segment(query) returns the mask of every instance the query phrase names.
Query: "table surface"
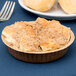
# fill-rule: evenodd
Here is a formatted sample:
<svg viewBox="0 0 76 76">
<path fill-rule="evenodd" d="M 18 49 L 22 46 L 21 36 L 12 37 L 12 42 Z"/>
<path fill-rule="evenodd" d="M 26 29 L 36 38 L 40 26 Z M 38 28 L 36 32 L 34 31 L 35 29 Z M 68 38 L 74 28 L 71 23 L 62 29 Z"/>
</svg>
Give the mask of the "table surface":
<svg viewBox="0 0 76 76">
<path fill-rule="evenodd" d="M 24 62 L 17 60 L 9 54 L 7 46 L 5 45 L 4 44 L 1 39 L 0 37 L 0 76 L 76 76 L 76 39 L 74 42 L 69 48 L 69 49 L 66 55 L 60 59 L 56 61 L 48 63 L 42 64 L 33 64 Z M 31 21 L 35 20 L 38 16 L 26 11 L 22 8 L 19 6 L 21 5 L 19 5 L 17 0 L 12 0 L 16 2 L 16 6 L 13 14 L 10 20 L 4 22 L 0 22 L 0 36 L 1 34 L 1 33 L 4 27 L 8 25 L 12 24 L 17 21 Z M 61 23 L 71 28 L 72 30 L 75 34 L 76 36 L 76 20 L 72 20 L 68 21 L 60 21 Z M 0 10 L 1 8 L 6 0 L 0 0 Z"/>
</svg>

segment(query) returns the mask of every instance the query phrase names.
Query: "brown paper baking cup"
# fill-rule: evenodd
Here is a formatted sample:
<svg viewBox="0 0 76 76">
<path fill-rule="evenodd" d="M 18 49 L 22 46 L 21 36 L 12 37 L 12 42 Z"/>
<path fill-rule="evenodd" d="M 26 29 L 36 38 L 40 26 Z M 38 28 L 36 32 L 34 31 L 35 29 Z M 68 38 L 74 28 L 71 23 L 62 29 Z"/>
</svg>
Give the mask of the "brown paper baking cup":
<svg viewBox="0 0 76 76">
<path fill-rule="evenodd" d="M 33 53 L 21 52 L 12 48 L 8 46 L 9 53 L 17 59 L 27 62 L 36 63 L 41 63 L 50 62 L 58 59 L 62 57 L 66 54 L 68 48 L 73 42 L 75 38 L 74 34 L 71 30 L 71 36 L 70 40 L 67 45 L 64 46 L 64 47 L 54 51 L 44 52 L 45 53 L 40 52 L 40 53 L 35 52 Z M 4 42 L 6 44 L 3 38 L 2 36 L 3 43 Z"/>
<path fill-rule="evenodd" d="M 25 53 L 14 50 L 10 48 L 8 48 L 9 51 L 11 55 L 15 57 L 15 58 L 26 62 L 37 63 L 43 63 L 53 61 L 58 59 L 62 57 L 63 56 L 65 56 L 63 55 L 67 52 L 67 48 L 60 51 L 51 53 L 39 54 L 35 54 L 31 53 L 33 54 L 29 53 Z"/>
</svg>

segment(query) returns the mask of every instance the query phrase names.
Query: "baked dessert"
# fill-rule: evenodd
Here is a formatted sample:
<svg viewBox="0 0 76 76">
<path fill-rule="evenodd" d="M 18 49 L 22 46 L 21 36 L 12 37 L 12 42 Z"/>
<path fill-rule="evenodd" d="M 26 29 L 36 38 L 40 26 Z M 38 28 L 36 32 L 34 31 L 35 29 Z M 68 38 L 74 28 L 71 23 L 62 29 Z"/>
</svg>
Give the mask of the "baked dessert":
<svg viewBox="0 0 76 76">
<path fill-rule="evenodd" d="M 52 8 L 56 0 L 23 0 L 23 3 L 30 8 L 38 11 L 46 11 Z"/>
<path fill-rule="evenodd" d="M 19 51 L 26 52 L 44 52 L 53 51 L 57 49 L 59 49 L 66 45 L 66 43 L 67 45 L 70 39 L 70 32 L 71 32 L 70 28 L 67 27 L 62 25 L 61 23 L 60 25 L 60 22 L 55 20 L 49 21 L 43 18 L 37 18 L 37 20 L 32 22 L 22 22 L 24 21 L 18 22 L 14 22 L 16 23 L 9 26 L 6 26 L 2 32 L 2 38 L 6 45 L 10 47 Z"/>
<path fill-rule="evenodd" d="M 62 8 L 66 13 L 71 14 L 76 14 L 76 0 L 58 0 L 59 3 Z"/>
</svg>

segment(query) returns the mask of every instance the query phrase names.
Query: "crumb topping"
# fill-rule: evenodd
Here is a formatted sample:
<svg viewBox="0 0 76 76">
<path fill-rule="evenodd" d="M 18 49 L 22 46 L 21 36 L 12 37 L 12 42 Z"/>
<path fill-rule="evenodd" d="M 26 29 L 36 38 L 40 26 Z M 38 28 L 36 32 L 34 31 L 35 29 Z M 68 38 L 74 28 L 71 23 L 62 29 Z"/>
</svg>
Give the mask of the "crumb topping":
<svg viewBox="0 0 76 76">
<path fill-rule="evenodd" d="M 67 27 L 62 25 L 61 23 L 60 25 L 60 22 L 55 20 L 49 21 L 43 18 L 37 18 L 37 20 L 33 22 L 26 22 L 20 21 L 22 22 L 14 22 L 16 23 L 9 26 L 6 26 L 2 32 L 2 37 L 3 35 L 6 44 L 11 47 L 18 50 L 26 52 L 31 52 L 29 51 L 34 52 L 36 51 L 37 52 L 49 51 L 58 49 L 62 47 L 68 43 L 70 39 L 70 28 Z"/>
</svg>

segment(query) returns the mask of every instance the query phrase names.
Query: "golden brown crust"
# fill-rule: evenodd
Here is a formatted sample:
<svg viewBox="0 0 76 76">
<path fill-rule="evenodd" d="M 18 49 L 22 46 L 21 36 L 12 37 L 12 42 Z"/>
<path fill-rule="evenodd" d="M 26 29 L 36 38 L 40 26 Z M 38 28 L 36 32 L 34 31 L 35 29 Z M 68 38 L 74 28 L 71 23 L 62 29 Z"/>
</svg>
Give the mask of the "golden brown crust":
<svg viewBox="0 0 76 76">
<path fill-rule="evenodd" d="M 57 0 L 23 0 L 24 5 L 28 6 L 28 7 L 38 11 L 46 11 L 52 8 L 54 4 L 56 1 Z"/>
<path fill-rule="evenodd" d="M 45 51 L 54 50 L 58 49 L 62 47 L 68 43 L 70 39 L 70 28 L 68 28 L 60 24 L 60 22 L 55 20 L 50 21 L 46 21 L 48 20 L 42 18 L 38 18 L 36 21 L 32 22 L 21 22 L 23 21 L 19 22 L 16 22 L 15 24 L 8 26 L 6 26 L 2 32 L 2 36 L 6 37 L 4 38 L 5 40 L 4 42 L 8 45 L 9 45 L 13 48 L 18 49 L 22 51 L 27 52 L 31 51 L 32 52 L 37 51 L 35 52 L 39 51 L 37 52 Z"/>
<path fill-rule="evenodd" d="M 58 0 L 59 3 L 61 7 L 64 11 L 65 12 L 69 14 L 76 14 L 76 0 Z"/>
<path fill-rule="evenodd" d="M 44 27 L 47 27 L 48 23 L 48 21 L 46 19 L 38 17 L 36 21 L 36 22 Z"/>
<path fill-rule="evenodd" d="M 60 45 L 54 42 L 46 42 L 48 41 L 41 43 L 40 46 L 41 47 L 43 51 L 47 51 L 45 50 L 49 51 L 57 49 L 61 48 L 60 47 Z"/>
<path fill-rule="evenodd" d="M 35 33 L 32 27 L 30 26 L 26 26 L 26 30 L 29 34 L 34 36 L 35 34 Z"/>
</svg>

